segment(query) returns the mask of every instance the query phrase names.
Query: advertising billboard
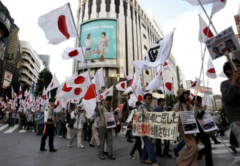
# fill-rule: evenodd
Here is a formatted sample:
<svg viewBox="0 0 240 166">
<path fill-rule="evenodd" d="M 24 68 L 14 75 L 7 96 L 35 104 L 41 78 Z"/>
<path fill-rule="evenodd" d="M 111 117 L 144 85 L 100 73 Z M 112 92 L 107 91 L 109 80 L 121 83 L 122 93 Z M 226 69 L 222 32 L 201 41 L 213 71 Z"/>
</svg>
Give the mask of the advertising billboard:
<svg viewBox="0 0 240 166">
<path fill-rule="evenodd" d="M 81 25 L 81 30 L 80 34 L 81 40 L 81 45 L 86 48 L 86 55 L 85 59 L 89 60 L 93 59 L 95 61 L 104 62 L 106 58 L 107 59 L 116 59 L 117 57 L 117 21 L 115 20 L 97 20 L 89 22 L 88 22 Z"/>
</svg>

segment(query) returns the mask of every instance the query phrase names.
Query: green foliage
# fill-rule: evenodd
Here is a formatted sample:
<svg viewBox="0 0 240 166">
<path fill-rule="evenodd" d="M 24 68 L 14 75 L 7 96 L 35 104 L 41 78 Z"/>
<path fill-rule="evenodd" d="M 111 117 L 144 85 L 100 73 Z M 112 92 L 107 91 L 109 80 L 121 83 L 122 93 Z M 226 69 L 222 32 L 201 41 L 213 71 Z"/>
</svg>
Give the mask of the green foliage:
<svg viewBox="0 0 240 166">
<path fill-rule="evenodd" d="M 35 90 L 35 95 L 37 96 L 41 96 L 42 94 L 42 92 L 45 86 L 46 89 L 47 87 L 51 81 L 52 77 L 52 73 L 46 68 L 44 69 L 39 73 L 39 77 L 37 82 Z M 51 97 L 53 97 L 55 96 L 52 96 L 52 92 L 51 95 Z"/>
<path fill-rule="evenodd" d="M 165 97 L 167 107 L 168 106 L 169 106 L 173 107 L 174 105 L 174 104 L 178 102 L 178 100 L 177 95 L 176 97 L 173 93 L 173 95 L 171 94 L 167 94 Z"/>
<path fill-rule="evenodd" d="M 223 105 L 221 108 L 220 107 L 218 111 L 222 112 L 220 113 L 225 113 L 225 109 Z"/>
</svg>

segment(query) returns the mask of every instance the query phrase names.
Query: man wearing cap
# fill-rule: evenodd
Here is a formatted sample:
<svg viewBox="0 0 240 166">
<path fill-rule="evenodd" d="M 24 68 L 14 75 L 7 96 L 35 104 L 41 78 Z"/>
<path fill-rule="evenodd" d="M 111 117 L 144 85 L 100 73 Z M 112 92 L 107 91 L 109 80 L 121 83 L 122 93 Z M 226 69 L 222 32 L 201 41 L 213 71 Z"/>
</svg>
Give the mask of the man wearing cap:
<svg viewBox="0 0 240 166">
<path fill-rule="evenodd" d="M 54 99 L 49 99 L 49 105 L 45 108 L 44 113 L 44 128 L 43 135 L 41 141 L 40 151 L 47 151 L 47 149 L 45 149 L 45 144 L 47 136 L 49 136 L 49 152 L 55 152 L 58 150 L 56 149 L 55 149 L 53 144 L 54 138 L 54 125 L 55 121 L 53 109 L 54 101 Z"/>
<path fill-rule="evenodd" d="M 194 166 L 198 166 L 197 158 L 198 156 L 198 149 L 194 134 L 189 134 L 185 135 L 182 125 L 180 117 L 179 120 L 178 130 L 183 139 L 187 146 L 187 148 L 183 150 L 182 154 L 178 157 L 176 159 L 178 166 L 185 166 L 189 165 Z M 188 90 L 183 89 L 179 89 L 177 92 L 177 94 L 179 102 L 174 105 L 173 110 L 177 112 L 180 111 L 192 111 L 192 105 L 191 105 L 188 103 L 190 91 Z"/>
</svg>

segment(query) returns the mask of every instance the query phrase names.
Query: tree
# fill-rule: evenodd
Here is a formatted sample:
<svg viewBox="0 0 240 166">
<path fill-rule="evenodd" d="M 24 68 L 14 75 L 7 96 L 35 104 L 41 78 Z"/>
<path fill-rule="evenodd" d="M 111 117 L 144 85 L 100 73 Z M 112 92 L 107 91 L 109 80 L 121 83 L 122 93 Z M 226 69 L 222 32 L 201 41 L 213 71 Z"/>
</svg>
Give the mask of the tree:
<svg viewBox="0 0 240 166">
<path fill-rule="evenodd" d="M 43 91 L 44 87 L 47 88 L 47 87 L 51 81 L 52 77 L 53 77 L 51 72 L 46 68 L 44 69 L 39 73 L 39 77 L 36 85 L 35 91 L 35 95 L 37 96 L 41 96 Z M 51 94 L 52 96 L 52 93 Z"/>
<path fill-rule="evenodd" d="M 170 94 L 167 94 L 165 97 L 167 107 L 168 106 L 169 106 L 173 107 L 175 103 L 179 102 L 178 101 L 178 98 L 173 94 L 174 95 Z"/>
</svg>

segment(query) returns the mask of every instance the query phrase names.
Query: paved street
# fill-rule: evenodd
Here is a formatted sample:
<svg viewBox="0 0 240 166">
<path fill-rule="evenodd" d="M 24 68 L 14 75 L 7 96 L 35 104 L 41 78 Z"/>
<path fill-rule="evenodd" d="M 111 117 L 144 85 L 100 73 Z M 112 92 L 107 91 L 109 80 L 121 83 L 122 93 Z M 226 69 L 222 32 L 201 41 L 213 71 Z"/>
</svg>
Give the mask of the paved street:
<svg viewBox="0 0 240 166">
<path fill-rule="evenodd" d="M 46 152 L 40 152 L 39 148 L 41 136 L 36 136 L 36 133 L 32 132 L 27 133 L 25 130 L 18 130 L 17 126 L 9 128 L 7 125 L 1 124 L 0 127 L 0 165 L 5 166 L 41 166 L 45 165 L 52 166 L 70 166 L 79 165 L 83 166 L 87 165 L 94 166 L 132 166 L 147 165 L 145 164 L 141 164 L 138 159 L 134 160 L 130 159 L 129 153 L 134 143 L 128 143 L 125 138 L 123 134 L 120 134 L 118 138 L 114 136 L 114 155 L 116 156 L 116 160 L 110 160 L 106 158 L 105 160 L 100 160 L 97 155 L 99 149 L 90 147 L 86 141 L 82 141 L 86 149 L 78 149 L 76 145 L 77 140 L 75 139 L 72 147 L 70 148 L 67 147 L 67 139 L 56 137 L 54 142 L 58 152 L 54 153 Z M 218 145 L 212 144 L 213 148 L 213 158 L 215 166 L 228 166 L 232 161 L 235 157 L 240 155 L 240 153 L 236 155 L 232 153 L 230 153 L 223 143 Z M 158 157 L 157 160 L 160 166 L 176 166 L 175 157 L 171 159 L 163 158 Z M 223 136 L 225 137 L 221 137 L 223 141 L 228 147 L 229 145 L 228 136 Z M 205 166 L 204 159 L 198 162 L 200 166 Z M 171 150 L 174 145 L 174 142 L 171 146 Z M 203 147 L 199 144 L 199 148 Z M 218 137 L 219 142 L 220 141 L 220 137 Z M 240 149 L 237 150 L 240 152 Z M 135 154 L 138 156 L 138 153 Z"/>
</svg>

